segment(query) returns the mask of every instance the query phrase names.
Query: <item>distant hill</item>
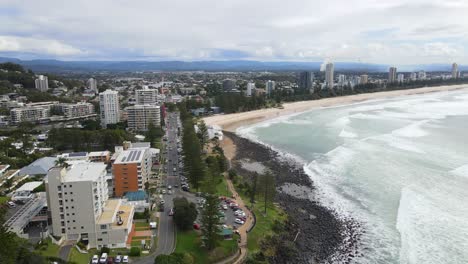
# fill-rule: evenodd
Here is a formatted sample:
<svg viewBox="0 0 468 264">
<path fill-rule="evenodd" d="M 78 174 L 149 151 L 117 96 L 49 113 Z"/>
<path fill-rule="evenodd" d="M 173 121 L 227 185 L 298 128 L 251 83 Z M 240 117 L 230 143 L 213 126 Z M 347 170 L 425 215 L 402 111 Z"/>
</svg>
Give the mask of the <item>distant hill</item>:
<svg viewBox="0 0 468 264">
<path fill-rule="evenodd" d="M 322 62 L 269 62 L 242 60 L 218 61 L 71 61 L 49 60 L 21 60 L 14 58 L 10 58 L 0 57 L 0 62 L 6 62 L 8 61 L 20 64 L 27 68 L 40 73 L 48 72 L 52 73 L 69 72 L 86 72 L 109 71 L 114 72 L 157 71 L 299 71 L 303 70 L 318 71 Z M 375 72 L 384 72 L 388 71 L 388 65 L 347 62 L 335 62 L 335 71 Z M 435 71 L 450 71 L 451 64 L 429 64 L 427 65 L 409 65 L 398 67 L 400 71 L 414 71 L 418 70 Z M 468 70 L 468 67 L 460 67 L 461 70 Z"/>
<path fill-rule="evenodd" d="M 0 62 L 6 62 L 8 61 L 20 64 L 27 68 L 37 72 L 84 72 L 107 71 L 120 72 L 133 71 L 298 71 L 303 70 L 318 71 L 322 62 L 268 62 L 240 60 L 232 61 L 131 61 L 71 61 L 49 60 L 21 60 L 14 58 L 10 58 L 0 57 Z M 337 62 L 335 65 L 335 70 L 340 71 L 359 71 L 368 72 L 385 71 L 388 66 L 372 64 Z"/>
</svg>

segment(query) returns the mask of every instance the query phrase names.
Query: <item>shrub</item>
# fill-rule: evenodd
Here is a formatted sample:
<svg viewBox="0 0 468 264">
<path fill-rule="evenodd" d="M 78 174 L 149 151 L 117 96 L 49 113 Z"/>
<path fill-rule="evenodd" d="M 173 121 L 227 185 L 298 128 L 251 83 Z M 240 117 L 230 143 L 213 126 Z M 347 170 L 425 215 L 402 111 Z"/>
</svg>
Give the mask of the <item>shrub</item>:
<svg viewBox="0 0 468 264">
<path fill-rule="evenodd" d="M 140 256 L 141 254 L 141 249 L 138 247 L 131 247 L 129 254 L 129 256 Z"/>
<path fill-rule="evenodd" d="M 110 249 L 107 247 L 102 247 L 101 250 L 100 254 L 101 256 L 104 252 L 105 253 L 109 254 L 110 253 Z"/>
</svg>

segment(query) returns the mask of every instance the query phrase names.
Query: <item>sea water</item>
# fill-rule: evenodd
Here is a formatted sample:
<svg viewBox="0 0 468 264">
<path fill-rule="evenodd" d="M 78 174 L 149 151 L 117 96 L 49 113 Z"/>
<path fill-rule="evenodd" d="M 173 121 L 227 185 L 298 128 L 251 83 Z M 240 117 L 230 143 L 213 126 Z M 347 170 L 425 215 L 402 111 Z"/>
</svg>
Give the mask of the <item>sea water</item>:
<svg viewBox="0 0 468 264">
<path fill-rule="evenodd" d="M 373 101 L 343 106 L 324 108 L 281 118 L 238 129 L 238 134 L 270 146 L 303 162 L 306 171 L 316 188 L 309 198 L 315 199 L 335 212 L 339 217 L 355 219 L 365 225 L 360 250 L 364 256 L 355 259 L 354 263 L 422 263 L 426 264 L 455 263 L 468 263 L 468 90 L 451 91 Z"/>
</svg>

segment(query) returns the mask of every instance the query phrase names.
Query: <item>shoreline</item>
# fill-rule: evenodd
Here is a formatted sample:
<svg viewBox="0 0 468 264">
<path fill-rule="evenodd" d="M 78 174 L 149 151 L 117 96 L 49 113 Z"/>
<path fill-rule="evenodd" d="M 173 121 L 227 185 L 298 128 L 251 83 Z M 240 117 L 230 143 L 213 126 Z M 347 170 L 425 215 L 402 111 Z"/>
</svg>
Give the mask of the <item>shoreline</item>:
<svg viewBox="0 0 468 264">
<path fill-rule="evenodd" d="M 221 143 L 226 155 L 230 162 L 233 169 L 247 181 L 256 173 L 255 169 L 245 167 L 246 162 L 269 169 L 275 177 L 277 191 L 275 200 L 288 215 L 288 226 L 293 236 L 287 239 L 291 241 L 295 240 L 295 246 L 298 252 L 294 259 L 283 258 L 280 254 L 269 261 L 272 263 L 320 263 L 325 262 L 332 263 L 336 262 L 347 263 L 362 253 L 358 252 L 361 229 L 361 225 L 352 219 L 343 220 L 337 217 L 334 212 L 323 206 L 317 201 L 310 198 L 315 189 L 314 185 L 299 163 L 282 159 L 281 155 L 265 145 L 260 144 L 238 136 L 226 130 L 224 139 Z"/>
<path fill-rule="evenodd" d="M 464 84 L 462 85 L 438 86 L 399 90 L 386 91 L 370 93 L 366 93 L 313 100 L 293 102 L 283 104 L 283 109 L 275 108 L 270 108 L 255 110 L 247 112 L 211 116 L 203 118 L 203 119 L 207 125 L 219 125 L 223 130 L 235 133 L 239 127 L 252 125 L 261 122 L 283 116 L 307 111 L 324 107 L 328 107 L 344 105 L 363 102 L 371 100 L 393 98 L 401 96 L 424 94 L 438 92 L 453 91 L 468 88 L 468 85 Z"/>
</svg>

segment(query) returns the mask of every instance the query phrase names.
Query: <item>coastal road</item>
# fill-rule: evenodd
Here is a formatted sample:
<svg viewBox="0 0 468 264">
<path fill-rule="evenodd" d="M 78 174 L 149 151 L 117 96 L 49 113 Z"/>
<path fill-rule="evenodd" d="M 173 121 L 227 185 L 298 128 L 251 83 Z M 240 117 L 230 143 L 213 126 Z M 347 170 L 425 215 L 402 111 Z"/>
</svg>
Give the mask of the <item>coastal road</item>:
<svg viewBox="0 0 468 264">
<path fill-rule="evenodd" d="M 163 169 L 165 172 L 166 177 L 164 179 L 164 188 L 168 193 L 168 186 L 172 187 L 173 194 L 164 193 L 163 198 L 165 202 L 165 210 L 160 215 L 158 230 L 158 241 L 156 251 L 152 254 L 146 257 L 137 260 L 133 263 L 150 264 L 154 264 L 154 258 L 158 255 L 164 254 L 169 255 L 175 250 L 176 240 L 176 228 L 172 216 L 169 216 L 169 212 L 173 207 L 173 203 L 172 199 L 176 196 L 184 196 L 188 195 L 179 188 L 175 188 L 176 185 L 180 186 L 178 162 L 179 158 L 177 136 L 179 118 L 177 113 L 168 113 L 166 124 L 166 134 L 167 138 L 166 145 L 167 154 L 166 155 L 166 162 L 164 162 Z"/>
</svg>

